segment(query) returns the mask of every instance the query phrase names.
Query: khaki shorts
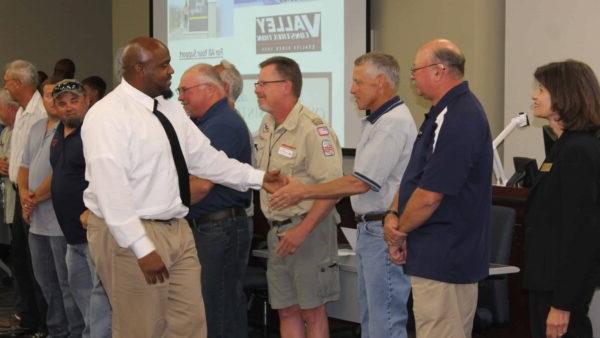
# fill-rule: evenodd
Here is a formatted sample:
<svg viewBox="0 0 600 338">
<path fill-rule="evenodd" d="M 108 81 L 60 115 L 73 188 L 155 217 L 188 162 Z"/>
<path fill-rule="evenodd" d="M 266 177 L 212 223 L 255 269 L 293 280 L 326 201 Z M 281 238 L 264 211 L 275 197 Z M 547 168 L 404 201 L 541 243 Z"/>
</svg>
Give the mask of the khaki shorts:
<svg viewBox="0 0 600 338">
<path fill-rule="evenodd" d="M 339 269 L 337 257 L 337 231 L 333 215 L 331 212 L 308 236 L 300 247 L 296 250 L 295 254 L 284 257 L 277 256 L 276 251 L 279 239 L 277 235 L 295 226 L 300 220 L 280 227 L 272 227 L 268 234 L 269 257 L 267 267 L 267 278 L 270 304 L 273 309 L 280 309 L 289 307 L 297 304 L 302 309 L 310 309 L 315 308 L 327 302 L 339 299 L 340 288 L 339 279 Z"/>
</svg>

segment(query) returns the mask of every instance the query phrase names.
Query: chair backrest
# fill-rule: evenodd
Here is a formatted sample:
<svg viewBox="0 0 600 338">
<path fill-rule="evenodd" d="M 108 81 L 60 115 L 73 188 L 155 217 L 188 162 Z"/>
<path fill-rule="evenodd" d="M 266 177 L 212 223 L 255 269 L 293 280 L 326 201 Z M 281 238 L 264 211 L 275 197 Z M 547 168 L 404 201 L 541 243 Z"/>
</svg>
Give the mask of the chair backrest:
<svg viewBox="0 0 600 338">
<path fill-rule="evenodd" d="M 515 220 L 516 214 L 514 209 L 501 206 L 492 205 L 491 212 L 491 221 L 490 238 L 491 248 L 490 263 L 508 264 L 510 256 L 512 243 Z"/>
</svg>

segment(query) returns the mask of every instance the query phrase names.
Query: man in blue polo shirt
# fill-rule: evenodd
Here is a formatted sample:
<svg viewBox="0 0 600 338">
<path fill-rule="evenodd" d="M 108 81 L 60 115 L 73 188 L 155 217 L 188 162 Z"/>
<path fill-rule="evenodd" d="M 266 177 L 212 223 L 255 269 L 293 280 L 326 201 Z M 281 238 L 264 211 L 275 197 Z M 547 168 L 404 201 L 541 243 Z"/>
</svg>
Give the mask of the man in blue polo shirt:
<svg viewBox="0 0 600 338">
<path fill-rule="evenodd" d="M 58 126 L 51 144 L 50 153 L 50 161 L 53 171 L 51 185 L 51 192 L 54 208 L 58 221 L 67 241 L 67 251 L 66 258 L 71 291 L 79 309 L 83 314 L 86 327 L 82 337 L 111 338 L 111 311 L 108 299 L 91 262 L 85 230 L 80 222 L 80 215 L 86 210 L 83 200 L 83 191 L 87 188 L 88 184 L 84 177 L 86 168 L 80 131 L 89 103 L 82 84 L 72 79 L 66 79 L 56 84 L 52 92 L 61 122 Z"/>
<path fill-rule="evenodd" d="M 417 94 L 432 102 L 432 106 L 420 128 L 408 166 L 395 199 L 393 208 L 399 213 L 389 213 L 385 219 L 385 238 L 389 245 L 390 258 L 396 263 L 400 264 L 406 261 L 405 270 L 411 277 L 417 337 L 471 337 L 472 325 L 477 302 L 477 283 L 488 275 L 491 195 L 492 147 L 489 126 L 482 106 L 463 79 L 465 59 L 458 47 L 448 40 L 434 40 L 418 49 L 411 71 Z"/>
<path fill-rule="evenodd" d="M 246 337 L 246 302 L 242 284 L 249 253 L 252 231 L 245 209 L 250 205 L 251 192 L 242 192 L 202 179 L 191 177 L 190 184 L 192 205 L 186 218 L 193 229 L 198 255 L 202 268 L 201 279 L 208 333 L 208 337 Z M 184 108 L 198 127 L 210 140 L 212 146 L 225 152 L 229 157 L 245 163 L 251 164 L 251 148 L 248 128 L 239 114 L 228 105 L 227 94 L 217 71 L 209 64 L 198 64 L 187 70 L 181 78 L 178 93 Z"/>
</svg>

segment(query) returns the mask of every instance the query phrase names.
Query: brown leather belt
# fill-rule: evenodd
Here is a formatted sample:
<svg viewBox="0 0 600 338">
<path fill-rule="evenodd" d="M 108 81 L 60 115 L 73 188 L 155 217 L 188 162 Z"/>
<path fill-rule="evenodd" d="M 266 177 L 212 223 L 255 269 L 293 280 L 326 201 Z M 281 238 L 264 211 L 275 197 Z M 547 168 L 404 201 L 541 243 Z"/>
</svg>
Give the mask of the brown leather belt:
<svg viewBox="0 0 600 338">
<path fill-rule="evenodd" d="M 358 223 L 374 221 L 382 221 L 385 216 L 385 213 L 376 213 L 372 214 L 368 214 L 356 215 L 354 220 Z"/>
<path fill-rule="evenodd" d="M 170 223 L 177 220 L 176 218 L 173 218 L 164 220 L 160 219 L 142 219 L 142 221 L 152 222 L 165 223 Z"/>
<path fill-rule="evenodd" d="M 192 224 L 202 224 L 212 222 L 217 222 L 232 219 L 238 218 L 247 217 L 245 209 L 241 208 L 228 208 L 230 209 L 225 209 L 213 212 L 200 215 L 194 218 L 188 218 L 188 221 Z"/>
</svg>

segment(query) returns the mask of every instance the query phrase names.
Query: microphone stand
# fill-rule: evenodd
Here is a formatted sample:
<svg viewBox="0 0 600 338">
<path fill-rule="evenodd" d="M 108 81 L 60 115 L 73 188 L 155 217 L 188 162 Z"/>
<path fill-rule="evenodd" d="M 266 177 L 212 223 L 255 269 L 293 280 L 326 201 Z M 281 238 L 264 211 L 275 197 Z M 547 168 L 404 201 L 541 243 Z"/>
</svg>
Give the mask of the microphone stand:
<svg viewBox="0 0 600 338">
<path fill-rule="evenodd" d="M 501 186 L 506 186 L 508 179 L 506 176 L 500 157 L 498 153 L 497 148 L 514 129 L 528 126 L 529 122 L 527 114 L 523 112 L 519 112 L 517 116 L 512 118 L 510 122 L 505 128 L 493 141 L 493 168 L 494 174 L 496 178 L 496 185 Z"/>
</svg>

